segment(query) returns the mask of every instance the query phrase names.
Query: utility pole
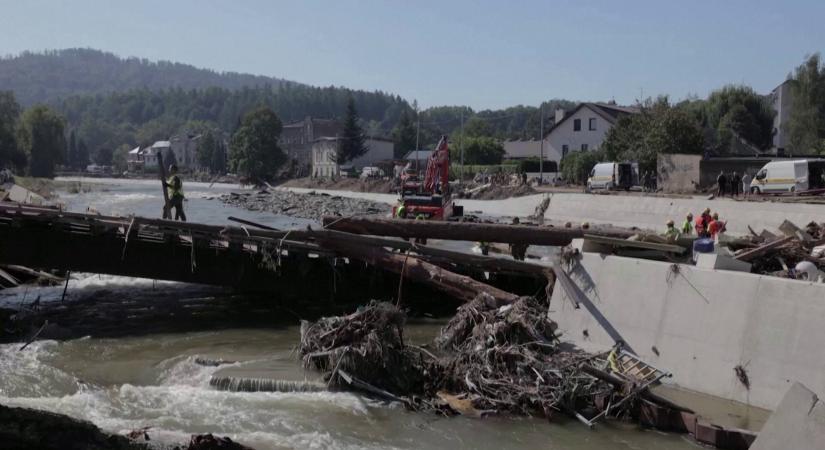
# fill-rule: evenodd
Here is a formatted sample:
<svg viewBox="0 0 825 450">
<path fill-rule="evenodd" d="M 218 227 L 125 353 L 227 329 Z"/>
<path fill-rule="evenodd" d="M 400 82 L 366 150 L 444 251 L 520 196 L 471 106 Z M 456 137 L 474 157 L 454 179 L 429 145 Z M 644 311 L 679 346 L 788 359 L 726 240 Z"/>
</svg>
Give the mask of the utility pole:
<svg viewBox="0 0 825 450">
<path fill-rule="evenodd" d="M 461 166 L 459 183 L 463 185 L 464 169 L 464 153 L 463 144 L 464 122 L 464 111 L 462 107 L 460 117 L 460 124 L 461 122 L 460 129 L 459 143 L 460 153 L 460 162 Z"/>
<path fill-rule="evenodd" d="M 543 185 L 543 141 L 544 135 L 543 131 L 544 119 L 544 105 L 542 101 L 540 108 L 541 113 L 540 114 L 540 134 L 539 138 L 540 142 L 540 172 L 539 185 Z"/>
<path fill-rule="evenodd" d="M 415 152 L 416 164 L 416 172 L 419 173 L 419 146 L 420 124 L 420 115 L 418 111 L 417 104 L 415 109 L 416 113 L 417 122 L 416 129 L 416 148 Z"/>
</svg>

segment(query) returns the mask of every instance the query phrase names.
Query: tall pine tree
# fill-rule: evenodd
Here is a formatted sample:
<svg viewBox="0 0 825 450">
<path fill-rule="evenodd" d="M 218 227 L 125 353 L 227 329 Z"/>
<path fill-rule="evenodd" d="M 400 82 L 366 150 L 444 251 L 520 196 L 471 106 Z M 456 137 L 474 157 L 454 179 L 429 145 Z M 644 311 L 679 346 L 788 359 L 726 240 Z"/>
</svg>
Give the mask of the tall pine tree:
<svg viewBox="0 0 825 450">
<path fill-rule="evenodd" d="M 338 149 L 337 162 L 343 164 L 361 156 L 366 153 L 367 149 L 363 130 L 359 124 L 359 118 L 355 106 L 354 98 L 350 96 L 347 103 L 346 112 L 344 123 L 343 135 Z"/>
<path fill-rule="evenodd" d="M 409 152 L 415 150 L 416 130 L 414 125 L 408 113 L 407 109 L 404 109 L 401 114 L 398 122 L 393 131 L 393 137 L 395 142 L 394 157 L 397 158 L 402 158 Z"/>
</svg>

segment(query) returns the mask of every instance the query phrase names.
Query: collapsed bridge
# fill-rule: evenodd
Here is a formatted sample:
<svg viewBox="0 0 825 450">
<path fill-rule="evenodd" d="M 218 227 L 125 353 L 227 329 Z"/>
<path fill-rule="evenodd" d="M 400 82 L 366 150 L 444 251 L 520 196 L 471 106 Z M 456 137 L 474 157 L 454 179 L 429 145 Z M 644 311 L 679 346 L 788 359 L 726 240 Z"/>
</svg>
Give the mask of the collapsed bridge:
<svg viewBox="0 0 825 450">
<path fill-rule="evenodd" d="M 222 226 L 139 217 L 120 217 L 68 212 L 53 208 L 0 201 L 0 264 L 11 264 L 46 270 L 85 272 L 224 286 L 243 291 L 274 293 L 280 299 L 301 301 L 312 300 L 359 300 L 399 292 L 399 274 L 413 282 L 406 287 L 427 292 L 439 291 L 459 300 L 467 300 L 483 290 L 498 296 L 530 295 L 543 292 L 552 273 L 548 267 L 497 258 L 489 258 L 413 244 L 403 240 L 364 236 L 330 229 L 281 231 L 242 226 Z"/>
</svg>

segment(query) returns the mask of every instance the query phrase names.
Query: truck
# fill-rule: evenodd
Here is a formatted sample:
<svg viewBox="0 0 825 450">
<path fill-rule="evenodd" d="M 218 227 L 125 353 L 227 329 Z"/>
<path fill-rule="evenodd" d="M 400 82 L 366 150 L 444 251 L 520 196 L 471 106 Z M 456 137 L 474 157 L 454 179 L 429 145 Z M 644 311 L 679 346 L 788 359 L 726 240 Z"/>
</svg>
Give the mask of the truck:
<svg viewBox="0 0 825 450">
<path fill-rule="evenodd" d="M 587 190 L 603 189 L 607 190 L 620 189 L 628 190 L 638 183 L 638 167 L 637 163 L 627 162 L 603 162 L 595 165 L 591 171 L 587 183 Z"/>
<path fill-rule="evenodd" d="M 452 198 L 449 182 L 450 159 L 447 135 L 442 135 L 438 144 L 428 160 L 424 177 L 421 181 L 417 174 L 405 173 L 402 179 L 399 204 L 393 207 L 393 217 L 398 217 L 398 210 L 400 202 L 404 202 L 405 218 L 415 219 L 420 217 L 431 220 L 446 220 L 463 215 L 463 208 L 455 204 Z"/>
<path fill-rule="evenodd" d="M 754 194 L 815 192 L 825 189 L 825 159 L 804 159 L 800 160 L 780 161 L 770 161 L 755 174 L 749 186 L 750 192 Z"/>
</svg>

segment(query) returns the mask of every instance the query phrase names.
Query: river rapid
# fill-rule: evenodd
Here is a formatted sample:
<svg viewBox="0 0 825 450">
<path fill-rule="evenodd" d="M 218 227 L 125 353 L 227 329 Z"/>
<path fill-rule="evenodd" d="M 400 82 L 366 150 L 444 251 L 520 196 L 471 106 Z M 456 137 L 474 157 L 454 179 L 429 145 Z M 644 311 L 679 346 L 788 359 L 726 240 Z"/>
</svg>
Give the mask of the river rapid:
<svg viewBox="0 0 825 450">
<path fill-rule="evenodd" d="M 635 425 L 604 423 L 591 432 L 577 422 L 559 418 L 551 422 L 539 419 L 494 417 L 480 420 L 408 412 L 401 407 L 342 392 L 233 392 L 215 389 L 208 383 L 214 374 L 270 375 L 282 380 L 317 381 L 317 374 L 303 372 L 294 350 L 298 342 L 297 319 L 289 318 L 269 326 L 239 326 L 227 329 L 152 334 L 115 338 L 86 337 L 65 341 L 40 340 L 19 352 L 20 344 L 0 345 L 0 404 L 44 409 L 87 420 L 110 432 L 121 433 L 148 426 L 152 442 L 168 443 L 185 442 L 192 433 L 212 433 L 226 436 L 257 449 L 304 448 L 445 448 L 501 449 L 506 448 L 583 449 L 676 449 L 701 448 L 686 436 L 639 429 Z M 162 200 L 157 180 L 86 180 L 82 183 L 94 183 L 90 191 L 77 193 L 59 192 L 60 200 L 72 211 L 96 210 L 103 214 L 159 216 Z M 230 214 L 280 228 L 304 226 L 312 221 L 237 209 L 213 199 L 220 194 L 240 190 L 238 186 L 186 183 L 188 220 L 225 225 Z M 125 300 L 140 299 L 162 289 L 180 298 L 205 295 L 202 287 L 113 276 L 76 275 L 69 285 L 69 301 L 102 295 L 121 296 Z M 40 296 L 42 302 L 59 299 L 63 288 L 18 288 L 0 292 L 0 306 L 16 305 Z M 423 343 L 435 336 L 442 321 L 417 321 L 407 326 L 408 339 Z M 200 365 L 199 359 L 232 361 L 220 366 Z"/>
</svg>

